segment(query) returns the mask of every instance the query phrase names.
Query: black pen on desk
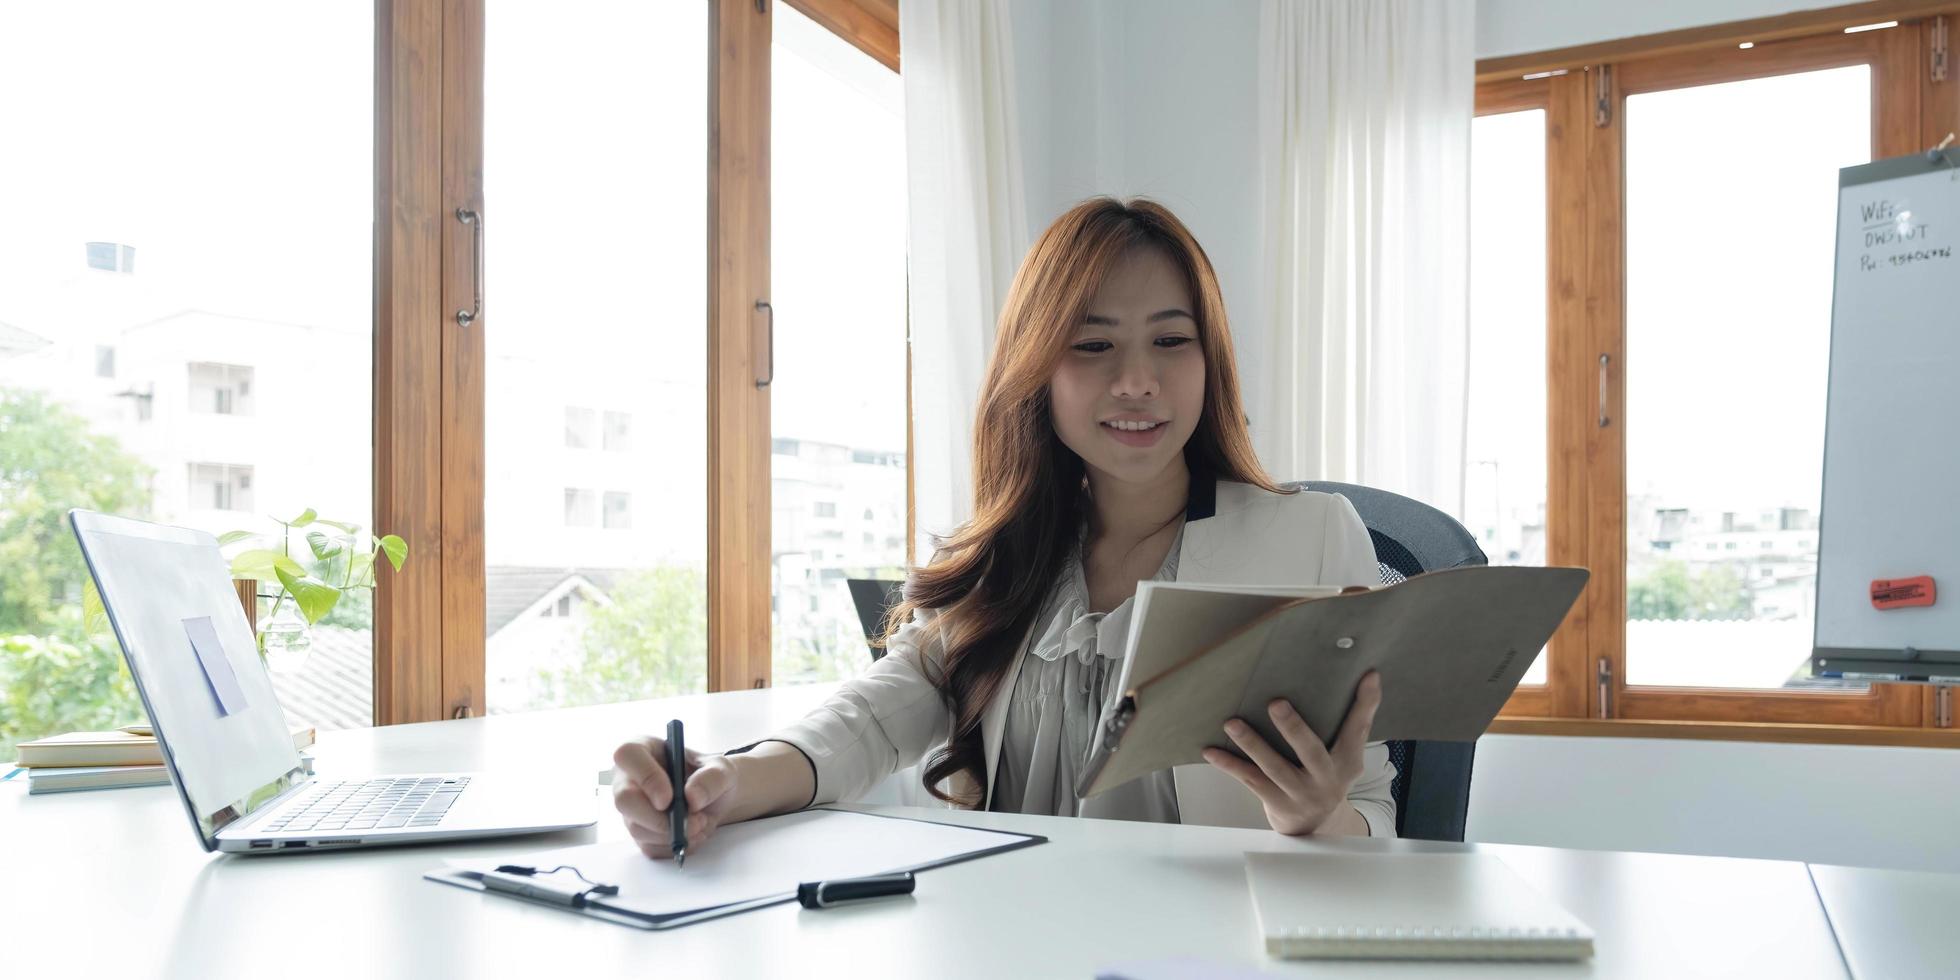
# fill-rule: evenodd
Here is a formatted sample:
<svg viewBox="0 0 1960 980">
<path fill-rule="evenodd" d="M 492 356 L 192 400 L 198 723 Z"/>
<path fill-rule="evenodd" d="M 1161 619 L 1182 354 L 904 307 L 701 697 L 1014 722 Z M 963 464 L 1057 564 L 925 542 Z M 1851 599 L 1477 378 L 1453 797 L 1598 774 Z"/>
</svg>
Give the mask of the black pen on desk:
<svg viewBox="0 0 1960 980">
<path fill-rule="evenodd" d="M 842 902 L 914 893 L 915 877 L 910 871 L 851 879 L 838 879 L 799 883 L 797 893 L 798 900 L 805 908 L 816 909 L 827 908 Z"/>
<path fill-rule="evenodd" d="M 682 722 L 677 718 L 668 723 L 666 739 L 667 762 L 672 788 L 672 797 L 669 808 L 671 823 L 671 851 L 678 867 L 683 866 L 687 845 L 686 835 L 687 807 L 684 794 L 686 775 L 686 757 Z"/>
</svg>

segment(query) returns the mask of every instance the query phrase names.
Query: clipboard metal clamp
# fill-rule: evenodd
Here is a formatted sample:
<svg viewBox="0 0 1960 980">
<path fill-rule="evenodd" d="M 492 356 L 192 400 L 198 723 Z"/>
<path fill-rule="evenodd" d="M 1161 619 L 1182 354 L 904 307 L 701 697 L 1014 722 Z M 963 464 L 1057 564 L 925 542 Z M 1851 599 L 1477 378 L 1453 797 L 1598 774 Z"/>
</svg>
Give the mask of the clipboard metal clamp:
<svg viewBox="0 0 1960 980">
<path fill-rule="evenodd" d="M 1114 708 L 1104 725 L 1103 744 L 1106 751 L 1112 753 L 1118 750 L 1123 734 L 1136 715 L 1136 701 L 1134 691 L 1124 696 Z"/>
<path fill-rule="evenodd" d="M 619 895 L 619 886 L 592 881 L 585 877 L 576 867 L 565 865 L 547 869 L 518 865 L 501 865 L 492 871 L 481 873 L 479 879 L 487 890 L 579 909 L 588 907 L 591 896 L 609 897 Z M 589 887 L 573 890 L 563 889 L 535 880 L 537 875 L 554 873 L 559 871 L 569 871 Z"/>
</svg>

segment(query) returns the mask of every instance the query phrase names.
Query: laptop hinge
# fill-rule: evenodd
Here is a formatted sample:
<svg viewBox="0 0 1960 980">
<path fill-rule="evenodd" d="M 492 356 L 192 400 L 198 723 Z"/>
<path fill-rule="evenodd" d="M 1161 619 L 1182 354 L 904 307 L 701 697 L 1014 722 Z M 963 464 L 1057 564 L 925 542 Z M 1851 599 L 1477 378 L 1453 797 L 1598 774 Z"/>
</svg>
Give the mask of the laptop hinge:
<svg viewBox="0 0 1960 980">
<path fill-rule="evenodd" d="M 236 831 L 235 836 L 254 836 L 243 829 L 246 825 L 262 819 L 266 815 L 316 785 L 318 777 L 309 775 L 269 800 L 251 813 L 218 829 L 214 835 L 214 839 L 224 838 L 228 832 Z"/>
</svg>

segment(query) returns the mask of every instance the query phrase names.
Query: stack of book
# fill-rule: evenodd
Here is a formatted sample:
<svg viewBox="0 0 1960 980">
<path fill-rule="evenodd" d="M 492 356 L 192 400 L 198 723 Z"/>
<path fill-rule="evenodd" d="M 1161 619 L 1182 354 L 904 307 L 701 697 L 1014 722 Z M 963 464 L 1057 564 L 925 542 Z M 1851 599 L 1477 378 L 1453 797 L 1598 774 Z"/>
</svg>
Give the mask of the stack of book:
<svg viewBox="0 0 1960 980">
<path fill-rule="evenodd" d="M 148 725 L 134 725 L 110 732 L 73 732 L 18 744 L 17 766 L 0 779 L 11 780 L 25 776 L 31 794 L 93 789 L 166 785 L 170 781 L 158 742 Z M 292 728 L 295 749 L 305 749 L 313 744 L 315 735 L 313 727 Z"/>
</svg>

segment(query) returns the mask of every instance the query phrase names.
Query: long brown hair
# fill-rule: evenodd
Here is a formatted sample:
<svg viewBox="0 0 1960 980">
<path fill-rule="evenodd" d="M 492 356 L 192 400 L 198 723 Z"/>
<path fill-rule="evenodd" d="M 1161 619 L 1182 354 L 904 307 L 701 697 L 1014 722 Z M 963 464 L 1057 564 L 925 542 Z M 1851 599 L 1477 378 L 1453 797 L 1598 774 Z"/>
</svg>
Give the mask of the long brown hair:
<svg viewBox="0 0 1960 980">
<path fill-rule="evenodd" d="M 1191 233 L 1169 210 L 1151 200 L 1098 197 L 1073 206 L 1042 233 L 1018 269 L 998 321 L 996 343 L 978 401 L 973 446 L 974 517 L 942 542 L 929 565 L 914 572 L 886 627 L 888 639 L 920 608 L 940 611 L 931 628 L 946 652 L 943 675 L 932 678 L 955 719 L 949 742 L 928 760 L 923 780 L 934 797 L 972 807 L 985 802 L 944 794 L 936 784 L 963 771 L 984 788 L 987 776 L 980 724 L 1090 512 L 1085 465 L 1060 439 L 1050 417 L 1049 386 L 1073 335 L 1110 270 L 1124 254 L 1137 247 L 1158 247 L 1184 272 L 1206 366 L 1206 392 L 1201 417 L 1183 452 L 1195 480 L 1230 479 L 1280 492 L 1256 459 L 1245 421 L 1223 300 L 1210 261 Z"/>
</svg>

